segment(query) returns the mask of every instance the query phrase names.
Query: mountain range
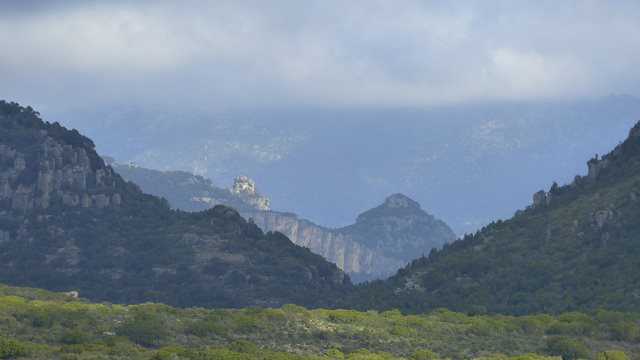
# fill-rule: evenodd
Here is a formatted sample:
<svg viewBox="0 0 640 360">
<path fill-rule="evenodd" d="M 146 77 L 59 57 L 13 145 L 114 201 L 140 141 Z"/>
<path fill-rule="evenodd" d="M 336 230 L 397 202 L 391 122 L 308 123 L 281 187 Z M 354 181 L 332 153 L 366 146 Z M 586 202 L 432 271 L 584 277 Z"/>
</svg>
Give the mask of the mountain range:
<svg viewBox="0 0 640 360">
<path fill-rule="evenodd" d="M 183 170 L 212 179 L 223 188 L 232 186 L 234 178 L 241 174 L 251 177 L 272 200 L 271 207 L 284 212 L 290 212 L 328 228 L 338 228 L 349 225 L 363 210 L 378 206 L 383 198 L 393 193 L 402 193 L 424 205 L 427 211 L 448 224 L 458 236 L 473 232 L 494 220 L 509 218 L 515 209 L 527 206 L 531 192 L 551 186 L 550 178 L 565 184 L 582 170 L 582 162 L 596 154 L 604 154 L 616 145 L 634 123 L 640 110 L 640 99 L 632 96 L 614 95 L 601 98 L 570 100 L 507 101 L 492 103 L 442 106 L 421 108 L 373 108 L 321 109 L 307 107 L 278 110 L 255 109 L 243 111 L 210 113 L 191 108 L 176 112 L 130 107 L 93 108 L 89 111 L 45 113 L 46 117 L 78 130 L 96 141 L 98 153 L 112 156 L 120 163 L 134 162 L 141 167 L 164 170 Z"/>
<path fill-rule="evenodd" d="M 354 224 L 335 229 L 324 227 L 305 219 L 300 219 L 293 213 L 281 212 L 270 209 L 268 198 L 261 194 L 252 179 L 242 176 L 236 178 L 232 187 L 225 189 L 215 186 L 210 179 L 182 171 L 163 171 L 148 169 L 132 164 L 118 164 L 108 157 L 107 162 L 126 179 L 137 184 L 147 193 L 166 198 L 174 208 L 189 211 L 201 211 L 220 204 L 234 208 L 246 219 L 250 219 L 264 231 L 277 231 L 283 233 L 295 244 L 306 247 L 330 261 L 347 273 L 354 282 L 386 278 L 416 258 L 455 240 L 456 236 L 445 223 L 422 210 L 417 202 L 401 194 L 395 194 L 386 198 L 383 204 L 359 215 Z"/>
<path fill-rule="evenodd" d="M 127 302 L 161 301 L 180 306 L 275 306 L 289 302 L 311 306 L 385 310 L 396 309 L 413 314 L 444 307 L 473 314 L 493 313 L 524 314 L 609 310 L 634 311 L 640 310 L 640 143 L 640 122 L 631 129 L 627 139 L 605 155 L 590 158 L 586 176 L 576 176 L 571 183 L 535 192 L 532 203 L 507 220 L 498 220 L 411 263 L 389 279 L 352 286 L 347 275 L 320 256 L 292 243 L 287 237 L 277 232 L 264 234 L 254 222 L 245 220 L 235 211 L 221 204 L 203 212 L 189 213 L 171 209 L 165 200 L 143 193 L 135 184 L 125 181 L 97 155 L 91 140 L 58 124 L 44 123 L 33 109 L 12 103 L 0 102 L 0 281 L 11 284 L 43 287 L 55 290 L 76 290 L 88 298 Z M 351 230 L 385 233 L 369 220 L 404 212 L 415 212 L 418 205 L 403 195 L 393 195 L 383 205 L 362 214 Z"/>
<path fill-rule="evenodd" d="M 264 233 L 254 224 L 247 222 L 232 208 L 216 206 L 206 211 L 194 213 L 171 210 L 166 200 L 145 194 L 134 184 L 123 180 L 95 151 L 93 142 L 76 131 L 67 129 L 56 123 L 43 122 L 33 109 L 2 101 L 0 107 L 0 282 L 68 291 L 73 290 L 89 298 L 127 303 L 153 301 L 185 306 L 229 307 L 256 306 L 276 306 L 291 302 L 313 306 L 327 306 L 326 301 L 343 296 L 351 287 L 349 278 L 335 266 L 307 249 L 295 245 L 280 233 Z"/>
<path fill-rule="evenodd" d="M 415 261 L 385 282 L 376 282 L 362 286 L 347 303 L 365 309 L 386 309 L 399 308 L 407 312 L 419 312 L 440 307 L 469 311 L 481 308 L 485 311 L 513 314 L 552 313 L 600 308 L 638 311 L 640 305 L 640 122 L 630 130 L 627 139 L 606 155 L 589 159 L 587 176 L 576 176 L 570 184 L 558 186 L 555 182 L 548 191 L 542 190 L 534 194 L 532 205 L 518 212 L 509 220 L 494 222 L 475 233 L 432 252 L 427 256 Z"/>
</svg>

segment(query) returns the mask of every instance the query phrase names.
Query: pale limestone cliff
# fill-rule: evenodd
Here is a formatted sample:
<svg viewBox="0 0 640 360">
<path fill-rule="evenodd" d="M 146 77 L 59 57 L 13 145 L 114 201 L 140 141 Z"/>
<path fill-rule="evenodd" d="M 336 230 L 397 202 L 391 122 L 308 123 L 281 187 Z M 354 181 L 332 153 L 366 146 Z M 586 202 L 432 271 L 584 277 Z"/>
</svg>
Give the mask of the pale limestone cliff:
<svg viewBox="0 0 640 360">
<path fill-rule="evenodd" d="M 50 207 L 52 198 L 60 199 L 63 205 L 101 208 L 113 205 L 119 205 L 122 200 L 121 195 L 112 193 L 104 181 L 112 176 L 110 168 L 99 169 L 93 170 L 85 149 L 62 144 L 47 136 L 44 142 L 40 145 L 39 156 L 35 157 L 31 154 L 23 154 L 5 145 L 0 145 L 0 161 L 12 163 L 12 167 L 6 167 L 0 173 L 0 201 L 9 201 L 13 210 L 27 210 L 37 208 L 45 209 Z"/>
<path fill-rule="evenodd" d="M 447 225 L 421 210 L 418 203 L 401 194 L 396 194 L 387 198 L 382 205 L 360 215 L 355 224 L 339 229 L 328 229 L 315 224 L 307 220 L 299 219 L 294 214 L 271 211 L 258 211 L 241 213 L 245 218 L 250 218 L 265 231 L 280 231 L 298 245 L 307 247 L 314 252 L 323 256 L 349 274 L 353 281 L 361 281 L 388 277 L 412 260 L 429 253 L 432 248 L 437 248 L 456 239 L 455 235 Z"/>
</svg>

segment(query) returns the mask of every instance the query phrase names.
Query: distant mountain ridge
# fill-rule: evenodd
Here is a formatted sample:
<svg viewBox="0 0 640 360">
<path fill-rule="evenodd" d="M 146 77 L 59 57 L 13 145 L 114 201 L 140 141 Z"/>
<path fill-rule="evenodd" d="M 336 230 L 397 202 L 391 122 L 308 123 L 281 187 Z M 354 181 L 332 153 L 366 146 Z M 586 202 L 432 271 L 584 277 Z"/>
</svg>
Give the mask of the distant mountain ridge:
<svg viewBox="0 0 640 360">
<path fill-rule="evenodd" d="M 236 178 L 232 187 L 225 189 L 215 186 L 211 180 L 185 172 L 152 170 L 130 165 L 122 165 L 112 162 L 113 168 L 125 178 L 137 184 L 147 193 L 167 198 L 174 208 L 193 211 L 202 210 L 217 204 L 233 207 L 244 217 L 252 221 L 265 231 L 277 231 L 283 233 L 297 245 L 304 246 L 334 263 L 356 282 L 388 277 L 417 257 L 456 239 L 455 234 L 446 224 L 423 211 L 418 203 L 402 194 L 395 194 L 386 198 L 383 204 L 358 216 L 354 224 L 339 229 L 329 229 L 304 219 L 300 219 L 294 214 L 269 209 L 269 200 L 260 193 L 252 179 L 242 176 Z"/>
<path fill-rule="evenodd" d="M 139 108 L 110 107 L 84 112 L 52 114 L 55 118 L 88 134 L 98 143 L 98 153 L 112 155 L 121 162 L 133 161 L 146 168 L 185 170 L 208 178 L 230 180 L 241 174 L 251 175 L 277 204 L 276 209 L 286 209 L 326 227 L 335 228 L 351 223 L 362 210 L 377 206 L 382 199 L 394 192 L 403 193 L 421 201 L 428 212 L 436 212 L 459 236 L 473 232 L 494 220 L 508 218 L 514 210 L 527 204 L 529 194 L 548 185 L 550 178 L 565 184 L 582 169 L 580 164 L 595 153 L 602 154 L 614 147 L 626 134 L 640 111 L 640 98 L 616 94 L 608 97 L 568 100 L 512 101 L 424 108 L 386 109 L 380 108 L 326 109 L 310 107 L 273 111 L 263 110 L 212 114 L 185 110 L 178 113 Z"/>
<path fill-rule="evenodd" d="M 588 161 L 588 172 L 586 176 L 576 176 L 571 185 L 559 186 L 554 183 L 548 191 L 541 190 L 533 195 L 533 205 L 518 211 L 510 220 L 493 222 L 476 233 L 431 252 L 428 256 L 415 261 L 388 280 L 361 286 L 347 304 L 364 309 L 400 309 L 407 312 L 419 312 L 440 307 L 472 312 L 478 310 L 511 314 L 530 314 L 542 312 L 587 311 L 599 308 L 614 310 L 640 311 L 640 122 L 630 130 L 627 139 L 603 157 L 595 157 Z"/>
<path fill-rule="evenodd" d="M 206 210 L 216 205 L 225 205 L 231 207 L 240 212 L 256 210 L 270 210 L 269 199 L 260 194 L 253 181 L 245 176 L 240 176 L 236 178 L 232 187 L 228 188 L 217 187 L 210 179 L 184 171 L 162 171 L 144 168 L 131 163 L 127 164 L 119 164 L 112 157 L 104 156 L 105 162 L 111 166 L 121 176 L 137 184 L 146 192 L 153 195 L 166 198 L 173 208 L 192 212 Z"/>
<path fill-rule="evenodd" d="M 289 303 L 305 304 L 309 306 L 329 306 L 328 301 L 343 296 L 351 287 L 349 278 L 338 268 L 306 249 L 295 245 L 280 233 L 264 233 L 255 225 L 247 222 L 233 209 L 218 205 L 206 211 L 193 213 L 171 210 L 165 200 L 144 193 L 133 183 L 127 182 L 99 157 L 91 140 L 56 123 L 43 122 L 34 109 L 0 101 L 0 281 L 21 286 L 35 286 L 58 291 L 75 290 L 87 298 L 128 303 L 153 301 L 183 306 L 234 307 L 259 306 L 277 306 Z"/>
</svg>

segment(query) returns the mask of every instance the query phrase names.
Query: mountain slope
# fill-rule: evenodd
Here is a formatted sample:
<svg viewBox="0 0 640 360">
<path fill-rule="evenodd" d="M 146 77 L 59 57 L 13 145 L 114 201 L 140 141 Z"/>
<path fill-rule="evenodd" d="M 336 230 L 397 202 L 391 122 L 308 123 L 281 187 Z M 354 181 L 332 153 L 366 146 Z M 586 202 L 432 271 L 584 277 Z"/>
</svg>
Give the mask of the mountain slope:
<svg viewBox="0 0 640 360">
<path fill-rule="evenodd" d="M 160 301 L 175 305 L 221 306 L 230 307 L 261 305 L 273 306 L 291 302 L 313 306 L 326 305 L 331 296 L 341 296 L 349 286 L 349 279 L 338 268 L 306 249 L 294 245 L 280 233 L 264 233 L 256 226 L 245 221 L 232 209 L 220 205 L 201 213 L 173 212 L 164 200 L 142 193 L 136 185 L 126 182 L 96 154 L 92 140 L 62 126 L 43 122 L 34 110 L 2 101 L 0 107 L 0 280 L 11 284 L 35 286 L 56 290 L 76 290 L 88 298 L 122 302 Z"/>
<path fill-rule="evenodd" d="M 162 171 L 147 169 L 130 164 L 126 165 L 118 164 L 111 159 L 107 159 L 114 169 L 126 179 L 138 184 L 145 192 L 166 198 L 174 208 L 191 211 L 204 210 L 216 204 L 220 204 L 234 208 L 246 219 L 250 219 L 264 231 L 277 231 L 283 233 L 297 245 L 304 246 L 334 263 L 356 282 L 387 277 L 419 256 L 456 239 L 455 234 L 446 224 L 423 211 L 417 202 L 401 194 L 390 195 L 383 204 L 360 215 L 354 224 L 339 229 L 330 229 L 299 218 L 295 214 L 269 210 L 269 199 L 260 194 L 252 180 L 244 176 L 236 177 L 233 187 L 226 189 L 215 186 L 211 180 L 184 171 Z"/>
<path fill-rule="evenodd" d="M 120 175 L 125 179 L 133 182 L 137 185 L 146 193 L 167 199 L 172 208 L 192 212 L 206 210 L 216 205 L 224 205 L 240 212 L 244 212 L 256 210 L 269 210 L 268 199 L 260 194 L 251 180 L 241 176 L 235 179 L 234 186 L 229 189 L 218 187 L 209 179 L 183 171 L 162 171 L 140 167 L 134 164 L 118 164 L 113 158 L 103 157 L 108 164 Z"/>
<path fill-rule="evenodd" d="M 303 219 L 298 219 L 294 214 L 271 211 L 257 211 L 242 213 L 245 217 L 250 218 L 263 229 L 282 232 L 296 244 L 308 247 L 314 252 L 323 256 L 348 273 L 353 280 L 357 282 L 387 277 L 411 261 L 433 249 L 441 248 L 445 244 L 455 240 L 456 236 L 446 224 L 423 211 L 417 202 L 401 194 L 395 194 L 386 198 L 383 204 L 358 216 L 354 224 L 339 229 L 328 229 Z"/>
<path fill-rule="evenodd" d="M 415 261 L 386 282 L 376 282 L 360 288 L 350 302 L 360 308 L 399 308 L 412 313 L 440 307 L 469 311 L 484 306 L 490 311 L 514 314 L 584 310 L 600 307 L 621 310 L 640 310 L 640 175 L 640 122 L 630 131 L 629 138 L 601 159 L 594 158 L 588 162 L 589 172 L 585 177 L 576 177 L 572 184 L 560 187 L 554 184 L 548 193 L 543 191 L 534 194 L 534 204 L 523 211 L 518 211 L 512 219 L 493 223 L 474 234 L 446 246 L 440 251 L 434 251 L 427 257 Z"/>
</svg>

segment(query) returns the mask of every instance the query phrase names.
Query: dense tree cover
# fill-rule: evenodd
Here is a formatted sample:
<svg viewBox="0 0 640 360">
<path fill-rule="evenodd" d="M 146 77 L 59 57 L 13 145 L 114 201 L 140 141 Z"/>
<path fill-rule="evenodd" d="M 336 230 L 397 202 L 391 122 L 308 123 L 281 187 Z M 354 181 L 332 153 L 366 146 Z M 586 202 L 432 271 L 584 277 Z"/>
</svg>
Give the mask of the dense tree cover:
<svg viewBox="0 0 640 360">
<path fill-rule="evenodd" d="M 152 303 L 125 306 L 106 303 L 97 303 L 36 289 L 0 286 L 0 357 L 74 358 L 208 359 L 438 359 L 533 360 L 585 357 L 592 359 L 640 359 L 640 313 L 622 313 L 600 310 L 589 313 L 568 313 L 556 316 L 543 314 L 517 317 L 500 315 L 471 316 L 442 309 L 419 315 L 402 315 L 398 310 L 385 312 L 344 310 L 310 310 L 294 305 L 272 308 L 226 309 L 178 308 Z M 631 335 L 627 340 L 619 341 L 616 328 L 621 325 L 628 327 Z"/>
<path fill-rule="evenodd" d="M 516 214 L 511 220 L 494 222 L 481 230 L 411 263 L 387 281 L 378 281 L 359 287 L 353 296 L 343 304 L 361 309 L 385 309 L 398 308 L 408 312 L 420 312 L 442 307 L 468 312 L 482 307 L 491 312 L 516 314 L 555 313 L 578 310 L 587 311 L 599 307 L 615 310 L 640 310 L 640 160 L 640 123 L 631 130 L 629 138 L 609 154 L 600 159 L 594 158 L 589 163 L 590 171 L 588 176 L 576 178 L 572 184 L 560 187 L 553 185 L 549 193 L 542 192 L 539 204 Z"/>
<path fill-rule="evenodd" d="M 64 205 L 54 193 L 50 208 L 15 212 L 7 199 L 0 199 L 0 229 L 11 236 L 0 244 L 0 280 L 7 283 L 44 287 L 59 291 L 78 290 L 83 297 L 127 303 L 154 301 L 180 306 L 229 307 L 263 306 L 232 310 L 180 309 L 158 304 L 124 306 L 91 303 L 65 296 L 32 289 L 2 287 L 0 299 L 0 359 L 26 356 L 39 358 L 246 359 L 390 359 L 468 358 L 533 360 L 555 355 L 564 358 L 637 359 L 640 352 L 640 312 L 640 303 L 640 220 L 640 124 L 632 130 L 630 138 L 605 157 L 590 161 L 591 174 L 567 186 L 553 185 L 545 202 L 507 221 L 498 221 L 409 265 L 390 280 L 370 283 L 355 289 L 336 267 L 308 250 L 296 246 L 280 233 L 263 234 L 256 225 L 246 221 L 231 209 L 221 206 L 195 214 L 170 210 L 165 200 L 143 194 L 136 186 L 113 174 L 100 191 L 122 195 L 122 205 L 103 208 L 83 208 Z M 26 155 L 27 167 L 15 181 L 31 187 L 38 178 L 39 160 L 45 152 L 41 145 L 46 137 L 87 151 L 92 170 L 108 169 L 93 148 L 92 141 L 57 124 L 43 123 L 32 109 L 0 101 L 0 143 Z M 311 310 L 284 303 L 294 303 L 312 307 L 353 307 L 370 311 L 338 310 Z M 96 183 L 89 180 L 87 189 L 72 189 L 94 195 Z M 0 173 L 14 163 L 0 156 Z M 517 317 L 496 314 L 538 314 Z M 445 306 L 463 313 L 440 309 Z"/>
<path fill-rule="evenodd" d="M 59 165 L 69 163 L 73 153 L 67 146 L 86 151 L 90 169 L 80 169 L 80 174 L 86 174 L 86 188 L 65 184 L 63 190 L 83 196 L 101 194 L 121 196 L 121 204 L 101 208 L 64 205 L 60 193 L 52 192 L 49 208 L 14 209 L 11 196 L 0 196 L 0 230 L 10 238 L 0 242 L 0 281 L 16 285 L 35 286 L 60 291 L 78 291 L 88 298 L 128 303 L 155 301 L 181 306 L 238 307 L 259 305 L 264 306 L 278 306 L 288 302 L 313 307 L 330 305 L 331 299 L 341 297 L 351 286 L 349 279 L 335 266 L 307 249 L 295 245 L 280 233 L 263 233 L 256 225 L 246 221 L 232 209 L 221 206 L 199 213 L 189 213 L 171 210 L 164 199 L 144 194 L 134 184 L 126 182 L 111 170 L 95 152 L 93 142 L 76 131 L 41 121 L 37 112 L 13 103 L 0 102 L 0 143 L 5 149 L 0 154 L 0 186 L 6 179 L 14 190 L 21 186 L 40 196 L 37 184 L 43 170 L 55 163 Z M 47 141 L 66 146 L 59 158 L 53 158 L 43 144 Z M 11 152 L 19 152 L 27 167 L 15 178 L 14 161 Z M 106 174 L 99 185 L 95 170 L 104 170 Z"/>
</svg>

